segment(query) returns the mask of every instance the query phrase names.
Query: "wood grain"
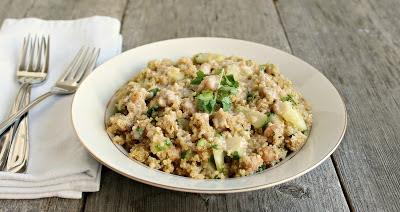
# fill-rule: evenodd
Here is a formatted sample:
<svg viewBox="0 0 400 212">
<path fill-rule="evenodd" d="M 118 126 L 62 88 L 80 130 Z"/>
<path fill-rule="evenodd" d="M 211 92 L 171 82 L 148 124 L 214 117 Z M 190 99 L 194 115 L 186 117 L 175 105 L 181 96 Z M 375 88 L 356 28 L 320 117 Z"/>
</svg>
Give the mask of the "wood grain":
<svg viewBox="0 0 400 212">
<path fill-rule="evenodd" d="M 332 162 L 329 158 L 326 162 L 310 173 L 293 181 L 274 187 L 251 192 L 215 195 L 186 193 L 166 190 L 142 184 L 126 178 L 104 168 L 103 172 L 100 192 L 88 194 L 85 210 L 90 211 L 152 211 L 156 210 L 175 211 L 301 211 L 348 211 L 348 207 Z M 153 0 L 149 1 L 130 1 L 123 20 L 122 33 L 124 37 L 124 50 L 145 44 L 161 40 L 183 37 L 206 36 L 227 37 L 247 40 L 265 44 L 290 52 L 291 50 L 286 38 L 273 2 L 257 0 L 250 3 L 238 0 L 232 1 L 173 1 L 169 0 L 161 2 Z"/>
<path fill-rule="evenodd" d="M 319 69 L 334 83 L 342 95 L 348 110 L 348 127 L 344 140 L 333 156 L 336 161 L 352 206 L 357 211 L 400 211 L 400 175 L 400 159 L 398 155 L 400 148 L 398 144 L 400 137 L 399 107 L 400 75 L 399 65 L 400 61 L 400 41 L 399 37 L 400 29 L 400 16 L 399 12 L 400 2 L 395 0 L 376 1 L 358 0 L 334 0 L 330 1 L 302 0 L 297 1 L 279 0 L 277 6 L 285 30 L 292 48 L 294 55 L 299 56 Z"/>
<path fill-rule="evenodd" d="M 85 0 L 75 1 L 53 0 L 2 0 L 0 3 L 0 22 L 2 23 L 5 18 L 14 18 L 35 17 L 45 19 L 73 19 L 97 15 L 102 15 L 109 16 L 121 19 L 126 4 L 126 0 L 116 0 L 112 1 L 102 0 Z M 85 198 L 76 200 L 57 198 L 43 198 L 45 199 L 27 200 L 0 200 L 0 211 L 80 211 L 84 208 Z"/>
</svg>

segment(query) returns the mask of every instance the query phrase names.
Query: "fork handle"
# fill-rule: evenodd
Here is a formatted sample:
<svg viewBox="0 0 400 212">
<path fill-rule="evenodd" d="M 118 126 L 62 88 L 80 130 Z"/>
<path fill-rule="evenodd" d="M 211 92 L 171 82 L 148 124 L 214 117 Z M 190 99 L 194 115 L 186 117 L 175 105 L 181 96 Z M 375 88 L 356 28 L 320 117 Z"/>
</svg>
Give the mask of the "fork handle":
<svg viewBox="0 0 400 212">
<path fill-rule="evenodd" d="M 4 133 L 3 132 L 12 124 L 8 125 L 5 129 L 0 132 L 0 134 L 2 134 L 0 138 L 0 143 L 4 143 L 3 144 L 0 151 L 0 170 L 4 169 L 7 162 L 7 158 L 9 154 L 11 143 L 14 136 L 15 130 L 18 125 L 16 123 L 15 125 L 10 127 L 9 130 Z M 8 117 L 10 117 L 17 111 L 24 96 L 25 91 L 29 84 L 30 83 L 23 83 L 20 88 L 15 99 L 11 108 L 11 110 Z M 14 119 L 18 121 L 18 118 Z"/>
<path fill-rule="evenodd" d="M 28 112 L 22 116 L 19 122 L 19 126 L 16 128 L 13 140 L 11 146 L 5 169 L 5 171 L 15 173 L 25 173 L 26 171 L 29 154 L 29 133 L 28 116 Z M 29 104 L 30 102 L 31 86 L 28 86 L 26 90 L 23 102 L 22 101 L 21 107 Z"/>
<path fill-rule="evenodd" d="M 14 113 L 10 116 L 4 121 L 0 124 L 0 134 L 4 133 L 3 132 L 23 115 L 31 108 L 46 98 L 53 95 L 53 93 L 52 92 L 48 92 L 40 96 L 34 100 L 32 102 L 16 112 L 17 113 Z"/>
</svg>

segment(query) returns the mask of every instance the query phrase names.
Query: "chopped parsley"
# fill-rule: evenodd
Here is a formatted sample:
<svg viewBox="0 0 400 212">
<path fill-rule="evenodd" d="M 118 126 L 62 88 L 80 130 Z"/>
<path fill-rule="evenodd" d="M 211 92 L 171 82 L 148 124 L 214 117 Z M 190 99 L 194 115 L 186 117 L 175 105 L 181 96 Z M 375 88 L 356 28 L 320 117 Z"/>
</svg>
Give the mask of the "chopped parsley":
<svg viewBox="0 0 400 212">
<path fill-rule="evenodd" d="M 267 115 L 268 117 L 266 121 L 262 127 L 260 128 L 263 128 L 268 125 L 268 124 L 271 120 L 271 117 L 275 114 L 271 112 L 267 112 Z"/>
<path fill-rule="evenodd" d="M 208 160 L 210 162 L 214 162 L 214 155 L 211 155 Z"/>
<path fill-rule="evenodd" d="M 297 104 L 293 98 L 295 96 L 290 94 L 287 96 L 282 98 L 283 103 L 284 102 L 287 101 L 291 102 L 295 105 L 297 106 Z"/>
<path fill-rule="evenodd" d="M 187 149 L 185 152 L 184 150 L 181 154 L 181 158 L 184 159 L 188 158 L 189 156 L 189 152 Z"/>
<path fill-rule="evenodd" d="M 267 65 L 260 65 L 259 68 L 259 74 L 260 74 L 264 73 L 267 67 Z"/>
<path fill-rule="evenodd" d="M 236 151 L 231 154 L 233 158 L 233 159 L 238 160 L 241 158 L 241 157 L 238 152 L 239 151 Z"/>
<path fill-rule="evenodd" d="M 256 172 L 260 172 L 266 169 L 266 166 L 264 165 L 260 165 L 262 166 L 258 167 L 258 171 Z"/>
<path fill-rule="evenodd" d="M 239 83 L 236 81 L 235 80 L 233 75 L 232 74 L 230 75 L 226 75 L 224 76 L 224 80 L 221 81 L 222 86 L 223 85 L 226 85 L 232 87 L 237 88 L 239 87 Z M 224 72 L 223 68 L 222 71 L 223 72 Z"/>
<path fill-rule="evenodd" d="M 216 103 L 216 99 L 214 97 L 214 92 L 212 91 L 207 90 L 203 90 L 201 94 L 196 95 L 196 107 L 201 111 L 207 112 L 210 113 L 212 112 Z"/>
<path fill-rule="evenodd" d="M 260 91 L 256 91 L 251 94 L 248 90 L 247 92 L 246 99 L 248 102 L 254 103 L 255 98 L 258 96 L 259 92 Z"/>
<path fill-rule="evenodd" d="M 152 89 L 147 92 L 152 93 L 153 97 L 157 95 L 156 94 L 160 91 L 161 91 L 161 89 L 157 87 L 157 88 Z"/>
<path fill-rule="evenodd" d="M 143 134 L 143 130 L 141 128 L 137 127 L 136 130 L 141 136 Z"/>
<path fill-rule="evenodd" d="M 232 105 L 232 100 L 228 95 L 233 95 L 238 93 L 237 87 L 239 87 L 239 83 L 235 80 L 233 75 L 224 75 L 225 73 L 224 69 L 221 69 L 221 74 L 216 92 L 208 90 L 203 90 L 201 94 L 197 94 L 195 98 L 196 98 L 196 107 L 201 111 L 211 113 L 214 109 L 215 105 L 218 103 L 222 108 L 226 112 Z M 198 80 L 200 85 L 203 76 L 202 71 L 194 81 L 197 83 Z"/>
<path fill-rule="evenodd" d="M 152 117 L 152 113 L 159 110 L 160 109 L 159 105 L 155 104 L 147 111 L 147 115 L 148 117 Z"/>
<path fill-rule="evenodd" d="M 122 111 L 117 108 L 119 107 L 115 107 L 115 113 L 122 113 Z"/>
<path fill-rule="evenodd" d="M 205 140 L 206 139 L 202 138 L 198 141 L 198 145 L 201 147 L 205 145 Z"/>
<path fill-rule="evenodd" d="M 212 149 L 218 150 L 218 145 L 214 144 L 211 143 L 210 146 Z"/>
<path fill-rule="evenodd" d="M 204 77 L 209 76 L 203 73 L 205 72 L 199 71 L 197 73 L 196 71 L 197 78 L 191 81 L 191 84 L 194 84 L 199 85 L 200 84 Z"/>
<path fill-rule="evenodd" d="M 172 143 L 170 139 L 168 138 L 167 137 L 164 141 L 164 144 L 162 145 L 156 145 L 155 147 L 157 151 L 162 151 L 167 148 L 167 147 L 172 145 Z"/>
</svg>

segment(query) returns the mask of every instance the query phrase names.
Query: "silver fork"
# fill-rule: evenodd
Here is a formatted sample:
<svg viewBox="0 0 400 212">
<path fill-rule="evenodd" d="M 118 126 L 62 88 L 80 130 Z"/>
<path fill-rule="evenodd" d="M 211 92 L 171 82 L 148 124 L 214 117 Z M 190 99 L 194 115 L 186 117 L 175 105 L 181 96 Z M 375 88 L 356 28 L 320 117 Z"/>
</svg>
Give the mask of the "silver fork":
<svg viewBox="0 0 400 212">
<path fill-rule="evenodd" d="M 96 51 L 95 47 L 89 54 L 89 48 L 82 47 L 77 55 L 69 66 L 65 72 L 50 90 L 50 91 L 40 96 L 29 104 L 13 114 L 0 124 L 0 133 L 2 133 L 13 123 L 24 114 L 31 108 L 46 98 L 53 95 L 65 95 L 74 93 L 77 89 L 85 77 L 91 72 L 94 67 L 100 52 L 100 48 Z"/>
<path fill-rule="evenodd" d="M 48 68 L 49 64 L 49 36 L 47 42 L 43 35 L 41 39 L 35 37 L 33 42 L 29 34 L 28 37 L 24 38 L 24 42 L 20 60 L 19 66 L 17 70 L 17 78 L 21 86 L 19 90 L 16 98 L 14 102 L 11 110 L 10 115 L 16 112 L 19 108 L 23 98 L 26 91 L 30 91 L 30 86 L 36 84 L 42 83 L 47 77 Z M 18 128 L 18 122 L 9 128 L 9 131 L 4 133 L 0 139 L 0 143 L 3 143 L 0 153 L 0 170 L 4 169 L 7 162 L 7 158 L 9 154 L 12 141 L 17 128 Z M 23 126 L 27 122 L 27 117 L 23 117 L 26 121 L 22 121 L 21 123 Z M 41 66 L 43 54 L 45 60 Z M 16 133 L 24 133 L 21 129 Z M 27 55 L 28 57 L 27 65 L 26 63 Z M 36 61 L 34 61 L 34 57 L 36 57 Z M 27 53 L 29 48 L 29 54 Z"/>
</svg>

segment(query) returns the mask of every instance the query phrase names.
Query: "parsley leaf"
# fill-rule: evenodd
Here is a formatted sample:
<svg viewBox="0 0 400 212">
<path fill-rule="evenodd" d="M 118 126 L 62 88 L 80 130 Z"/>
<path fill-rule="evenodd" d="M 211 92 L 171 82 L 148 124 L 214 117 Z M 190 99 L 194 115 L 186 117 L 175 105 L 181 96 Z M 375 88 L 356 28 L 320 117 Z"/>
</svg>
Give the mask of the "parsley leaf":
<svg viewBox="0 0 400 212">
<path fill-rule="evenodd" d="M 207 90 L 203 90 L 202 93 L 197 95 L 196 98 L 196 106 L 199 110 L 200 111 L 204 111 L 210 113 L 212 112 L 216 103 L 215 99 L 214 98 L 214 92 L 212 91 Z"/>
<path fill-rule="evenodd" d="M 163 146 L 157 145 L 155 147 L 158 152 L 161 151 L 162 151 L 167 147 Z"/>
<path fill-rule="evenodd" d="M 167 147 L 172 145 L 172 143 L 170 139 L 168 138 L 167 137 L 164 141 L 164 144 L 162 145 L 156 145 L 155 147 L 157 151 L 162 151 L 166 149 Z"/>
<path fill-rule="evenodd" d="M 189 152 L 187 149 L 185 152 L 184 150 L 181 154 L 181 158 L 184 159 L 188 158 L 189 154 Z"/>
<path fill-rule="evenodd" d="M 202 138 L 198 141 L 198 145 L 201 147 L 205 145 L 205 140 L 206 139 Z"/>
<path fill-rule="evenodd" d="M 115 107 L 115 113 L 122 113 L 122 111 L 117 108 L 119 107 Z"/>
<path fill-rule="evenodd" d="M 226 111 L 232 106 L 232 101 L 230 97 L 226 96 L 222 97 L 217 99 L 219 103 L 220 102 L 221 103 L 223 107 L 223 111 L 227 112 Z"/>
<path fill-rule="evenodd" d="M 259 68 L 259 74 L 260 74 L 264 73 L 267 67 L 267 65 L 260 65 Z"/>
<path fill-rule="evenodd" d="M 144 134 L 143 133 L 143 130 L 141 128 L 137 127 L 136 130 L 139 134 L 140 135 Z"/>
<path fill-rule="evenodd" d="M 241 157 L 238 152 L 239 151 L 236 151 L 231 154 L 233 158 L 233 159 L 238 160 L 241 158 Z"/>
<path fill-rule="evenodd" d="M 199 85 L 200 84 L 204 77 L 209 76 L 203 73 L 205 72 L 199 71 L 197 73 L 196 71 L 197 78 L 191 81 L 191 84 L 194 84 Z"/>
<path fill-rule="evenodd" d="M 255 98 L 258 96 L 259 92 L 260 91 L 255 91 L 255 93 L 254 91 L 251 95 L 249 91 L 247 94 L 247 96 L 246 100 L 252 103 L 254 103 Z"/>
<path fill-rule="evenodd" d="M 210 147 L 213 149 L 218 150 L 218 145 L 214 144 L 210 144 Z"/>
<path fill-rule="evenodd" d="M 209 162 L 213 162 L 214 160 L 214 155 L 211 155 L 208 160 Z"/>
<path fill-rule="evenodd" d="M 210 113 L 213 111 L 216 104 L 220 104 L 225 112 L 232 106 L 232 99 L 228 95 L 233 95 L 238 93 L 239 83 L 235 80 L 233 75 L 225 75 L 224 69 L 220 69 L 220 78 L 218 84 L 218 88 L 215 92 L 208 90 L 203 90 L 201 94 L 196 94 L 196 107 L 201 111 Z M 198 71 L 198 78 L 202 76 Z"/>
<path fill-rule="evenodd" d="M 224 80 L 221 81 L 221 84 L 224 85 L 228 85 L 228 86 L 236 88 L 239 87 L 239 83 L 236 81 L 235 80 L 233 75 L 232 74 L 230 75 L 225 75 Z"/>
<path fill-rule="evenodd" d="M 152 117 L 152 113 L 159 110 L 160 109 L 159 105 L 155 104 L 147 111 L 147 115 L 148 117 Z"/>
<path fill-rule="evenodd" d="M 161 89 L 157 87 L 157 88 L 152 89 L 147 92 L 152 93 L 153 97 L 157 95 L 156 94 L 160 91 L 161 91 Z"/>
<path fill-rule="evenodd" d="M 260 172 L 266 169 L 266 166 L 264 165 L 262 165 L 259 167 L 257 172 Z"/>
<path fill-rule="evenodd" d="M 283 102 L 288 101 L 292 102 L 293 104 L 297 106 L 297 104 L 293 98 L 293 97 L 294 96 L 289 94 L 287 97 L 283 97 L 282 100 Z"/>
</svg>

